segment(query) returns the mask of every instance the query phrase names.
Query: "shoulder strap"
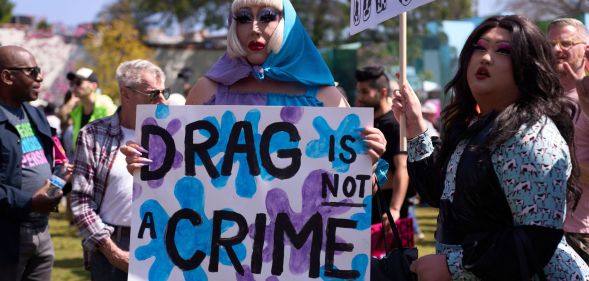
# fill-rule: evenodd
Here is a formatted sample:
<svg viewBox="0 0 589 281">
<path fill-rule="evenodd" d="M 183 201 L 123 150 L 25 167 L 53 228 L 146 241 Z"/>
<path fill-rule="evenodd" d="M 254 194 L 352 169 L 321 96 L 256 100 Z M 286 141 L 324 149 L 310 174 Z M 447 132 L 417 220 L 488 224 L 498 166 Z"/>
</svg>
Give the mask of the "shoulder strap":
<svg viewBox="0 0 589 281">
<path fill-rule="evenodd" d="M 390 209 L 385 207 L 385 210 L 389 223 L 394 235 L 394 240 L 396 244 L 400 248 L 402 248 L 402 243 L 400 237 L 400 235 L 396 226 L 396 224 L 390 211 Z M 376 183 L 378 190 L 375 195 L 378 197 L 378 208 L 381 209 L 385 204 L 386 203 L 383 197 L 381 187 L 377 180 Z M 385 250 L 387 254 L 393 249 L 387 249 L 386 244 L 386 237 L 385 239 Z M 383 226 L 383 232 L 384 230 L 384 224 Z M 380 210 L 381 212 L 382 214 L 382 210 Z"/>
</svg>

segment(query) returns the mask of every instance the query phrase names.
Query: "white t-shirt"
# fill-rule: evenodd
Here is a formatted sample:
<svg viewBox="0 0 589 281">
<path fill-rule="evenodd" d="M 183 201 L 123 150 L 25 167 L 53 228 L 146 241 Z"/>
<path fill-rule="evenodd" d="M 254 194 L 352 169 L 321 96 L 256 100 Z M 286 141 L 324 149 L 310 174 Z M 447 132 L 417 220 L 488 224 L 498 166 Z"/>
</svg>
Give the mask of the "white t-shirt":
<svg viewBox="0 0 589 281">
<path fill-rule="evenodd" d="M 133 186 L 133 176 L 127 172 L 126 166 L 125 155 L 118 150 L 108 178 L 108 183 L 101 207 L 100 216 L 104 222 L 112 225 L 123 226 L 130 226 L 132 217 L 131 210 Z M 134 138 L 135 132 L 136 131 L 121 127 L 123 134 L 123 139 L 122 144 Z M 111 149 L 116 149 L 116 147 L 112 147 Z"/>
</svg>

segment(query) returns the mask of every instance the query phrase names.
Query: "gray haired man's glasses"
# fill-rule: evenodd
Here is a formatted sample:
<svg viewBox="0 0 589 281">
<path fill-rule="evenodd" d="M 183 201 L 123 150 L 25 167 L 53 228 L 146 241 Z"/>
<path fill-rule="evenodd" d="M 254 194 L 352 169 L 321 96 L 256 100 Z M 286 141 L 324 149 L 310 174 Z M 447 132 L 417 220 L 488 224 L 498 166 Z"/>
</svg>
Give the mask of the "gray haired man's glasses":
<svg viewBox="0 0 589 281">
<path fill-rule="evenodd" d="M 154 100 L 159 96 L 157 95 L 162 94 L 165 100 L 166 99 L 167 100 L 171 94 L 171 90 L 168 88 L 167 88 L 160 90 L 152 90 L 145 92 L 135 89 L 131 87 L 126 87 L 136 92 L 145 96 L 148 96 L 150 101 Z"/>
</svg>

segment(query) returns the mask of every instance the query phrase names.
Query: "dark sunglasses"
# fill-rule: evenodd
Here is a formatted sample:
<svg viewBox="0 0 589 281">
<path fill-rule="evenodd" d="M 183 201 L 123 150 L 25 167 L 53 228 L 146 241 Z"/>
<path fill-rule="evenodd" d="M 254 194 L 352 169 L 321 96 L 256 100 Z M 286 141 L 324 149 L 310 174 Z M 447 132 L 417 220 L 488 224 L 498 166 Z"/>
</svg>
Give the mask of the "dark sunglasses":
<svg viewBox="0 0 589 281">
<path fill-rule="evenodd" d="M 6 70 L 13 71 L 20 71 L 24 73 L 26 75 L 36 80 L 41 72 L 41 71 L 40 67 L 36 66 L 34 67 L 15 67 L 5 68 Z"/>
<path fill-rule="evenodd" d="M 267 7 L 262 9 L 258 12 L 258 16 L 257 21 L 260 23 L 268 23 L 276 21 L 280 18 L 280 12 L 272 8 Z M 253 14 L 251 10 L 245 8 L 236 12 L 233 18 L 238 24 L 252 23 L 255 19 Z"/>
<path fill-rule="evenodd" d="M 154 100 L 159 96 L 157 95 L 162 94 L 165 100 L 166 99 L 167 100 L 171 94 L 171 90 L 168 88 L 167 88 L 160 90 L 152 90 L 145 92 L 140 91 L 131 87 L 126 87 L 136 92 L 145 96 L 148 96 L 150 101 Z"/>
</svg>

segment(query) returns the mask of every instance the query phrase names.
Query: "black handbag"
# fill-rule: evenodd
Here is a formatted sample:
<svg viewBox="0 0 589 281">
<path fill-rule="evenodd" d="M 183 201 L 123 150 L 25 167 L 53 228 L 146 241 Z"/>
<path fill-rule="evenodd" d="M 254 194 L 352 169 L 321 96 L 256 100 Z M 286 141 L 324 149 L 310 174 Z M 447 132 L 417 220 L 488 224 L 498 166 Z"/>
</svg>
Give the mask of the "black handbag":
<svg viewBox="0 0 589 281">
<path fill-rule="evenodd" d="M 417 248 L 403 248 L 398 230 L 388 207 L 385 211 L 394 235 L 395 242 L 399 247 L 392 249 L 387 249 L 386 240 L 385 238 L 384 246 L 386 253 L 386 255 L 380 259 L 371 256 L 371 281 L 418 281 L 417 275 L 409 270 L 411 263 L 418 258 L 418 252 Z M 377 179 L 377 186 L 378 190 L 375 195 L 379 198 L 377 201 L 377 205 L 379 209 L 379 213 L 382 213 L 382 208 L 385 204 L 384 197 L 383 199 L 379 181 Z M 383 233 L 382 237 L 385 237 L 384 228 L 384 224 L 382 229 Z"/>
</svg>

